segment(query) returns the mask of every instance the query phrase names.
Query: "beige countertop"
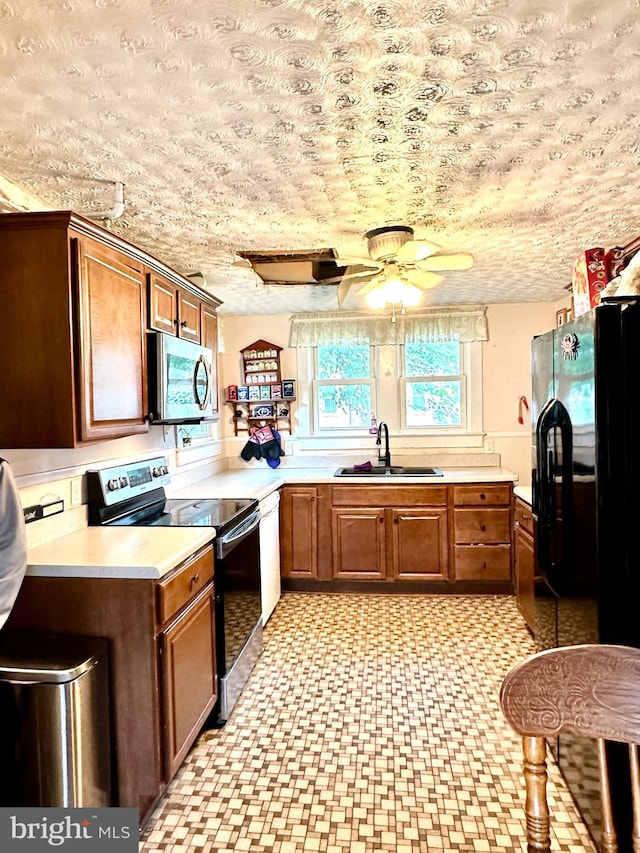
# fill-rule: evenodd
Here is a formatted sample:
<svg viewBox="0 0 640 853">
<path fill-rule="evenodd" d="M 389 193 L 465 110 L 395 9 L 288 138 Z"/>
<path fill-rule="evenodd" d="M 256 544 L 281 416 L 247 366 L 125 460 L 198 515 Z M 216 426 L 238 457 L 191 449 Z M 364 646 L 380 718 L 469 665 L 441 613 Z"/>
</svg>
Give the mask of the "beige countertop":
<svg viewBox="0 0 640 853">
<path fill-rule="evenodd" d="M 260 469 L 256 466 L 246 469 L 231 469 L 175 490 L 168 486 L 167 493 L 172 497 L 214 498 L 219 497 L 252 498 L 260 500 L 276 489 L 286 484 L 348 484 L 436 485 L 462 483 L 514 482 L 518 476 L 508 469 L 493 467 L 442 468 L 443 477 L 410 477 L 392 476 L 368 477 L 334 477 L 336 466 L 329 468 L 289 468 L 285 467 Z"/>
<path fill-rule="evenodd" d="M 527 503 L 531 506 L 532 504 L 532 490 L 531 486 L 522 486 L 518 485 L 514 487 L 514 495 L 518 497 Z"/>
<path fill-rule="evenodd" d="M 33 576 L 116 578 L 160 578 L 214 538 L 214 531 L 209 528 L 154 528 L 117 526 L 113 527 L 88 527 L 29 550 L 27 574 Z"/>
<path fill-rule="evenodd" d="M 209 528 L 158 528 L 107 526 L 103 527 L 85 527 L 29 549 L 27 575 L 38 576 L 116 578 L 160 578 L 214 538 L 214 531 Z M 443 477 L 333 477 L 336 467 L 289 468 L 284 466 L 275 469 L 252 466 L 245 469 L 231 469 L 179 488 L 167 486 L 168 497 L 214 498 L 252 498 L 261 500 L 285 484 L 367 484 L 373 488 L 378 484 L 435 485 L 458 483 L 480 483 L 514 481 L 518 478 L 511 470 L 495 467 L 443 468 Z"/>
</svg>

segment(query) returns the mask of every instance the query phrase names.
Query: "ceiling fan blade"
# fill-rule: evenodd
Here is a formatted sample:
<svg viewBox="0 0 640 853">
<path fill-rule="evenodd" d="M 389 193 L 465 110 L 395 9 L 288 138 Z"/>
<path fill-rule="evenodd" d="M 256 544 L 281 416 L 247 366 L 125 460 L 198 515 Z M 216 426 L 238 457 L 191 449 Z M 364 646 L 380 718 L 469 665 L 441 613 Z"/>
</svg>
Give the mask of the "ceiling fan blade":
<svg viewBox="0 0 640 853">
<path fill-rule="evenodd" d="M 350 289 L 354 282 L 347 279 L 343 278 L 338 287 L 337 292 L 337 296 L 338 306 L 341 307 L 348 294 Z"/>
<path fill-rule="evenodd" d="M 383 268 L 383 264 L 370 258 L 359 256 L 351 256 L 347 257 L 338 257 L 334 260 L 336 264 L 343 267 L 363 267 L 376 272 L 380 272 Z"/>
<path fill-rule="evenodd" d="M 437 274 L 429 271 L 423 271 L 416 269 L 406 269 L 403 274 L 407 281 L 411 284 L 423 290 L 427 290 L 436 286 L 444 280 L 443 276 Z"/>
<path fill-rule="evenodd" d="M 393 258 L 399 263 L 414 263 L 422 259 L 429 257 L 435 253 L 440 249 L 440 245 L 424 240 L 408 240 L 400 246 Z"/>
<path fill-rule="evenodd" d="M 437 254 L 417 261 L 415 266 L 417 270 L 426 271 L 446 271 L 465 270 L 469 269 L 473 266 L 474 260 L 473 255 L 466 253 L 452 253 L 450 254 Z"/>
</svg>

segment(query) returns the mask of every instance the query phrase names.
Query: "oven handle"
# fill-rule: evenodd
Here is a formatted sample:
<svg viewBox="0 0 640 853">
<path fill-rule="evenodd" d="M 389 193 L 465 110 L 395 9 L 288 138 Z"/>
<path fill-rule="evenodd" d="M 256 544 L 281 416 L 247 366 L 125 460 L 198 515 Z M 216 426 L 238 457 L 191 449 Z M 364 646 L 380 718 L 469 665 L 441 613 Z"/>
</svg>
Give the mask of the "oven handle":
<svg viewBox="0 0 640 853">
<path fill-rule="evenodd" d="M 230 531 L 224 536 L 216 539 L 216 554 L 218 558 L 222 558 L 241 542 L 249 536 L 252 532 L 258 528 L 260 521 L 260 514 L 258 509 L 246 519 Z"/>
</svg>

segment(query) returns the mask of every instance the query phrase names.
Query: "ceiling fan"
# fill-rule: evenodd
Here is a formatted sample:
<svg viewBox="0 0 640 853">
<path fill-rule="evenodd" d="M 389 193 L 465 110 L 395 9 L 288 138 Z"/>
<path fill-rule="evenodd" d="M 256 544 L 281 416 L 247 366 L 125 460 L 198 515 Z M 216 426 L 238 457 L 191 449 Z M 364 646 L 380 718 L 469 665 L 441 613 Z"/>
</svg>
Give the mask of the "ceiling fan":
<svg viewBox="0 0 640 853">
<path fill-rule="evenodd" d="M 473 255 L 466 253 L 450 253 L 443 251 L 439 245 L 430 241 L 414 239 L 414 228 L 402 225 L 390 225 L 368 231 L 365 235 L 369 257 L 338 258 L 337 262 L 348 267 L 338 288 L 338 304 L 342 304 L 352 286 L 361 286 L 357 294 L 367 296 L 367 301 L 375 307 L 382 307 L 386 304 L 416 305 L 424 291 L 437 285 L 444 279 L 438 272 L 467 270 L 473 266 Z"/>
</svg>

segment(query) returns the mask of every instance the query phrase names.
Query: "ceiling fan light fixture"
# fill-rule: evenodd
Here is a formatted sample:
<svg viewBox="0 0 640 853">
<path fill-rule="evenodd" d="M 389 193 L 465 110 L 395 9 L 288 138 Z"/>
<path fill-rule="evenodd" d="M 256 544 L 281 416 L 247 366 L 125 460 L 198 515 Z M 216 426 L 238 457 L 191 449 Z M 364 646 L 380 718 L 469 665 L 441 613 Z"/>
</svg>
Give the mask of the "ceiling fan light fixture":
<svg viewBox="0 0 640 853">
<path fill-rule="evenodd" d="M 364 296 L 368 305 L 373 308 L 383 309 L 388 305 L 399 305 L 403 307 L 412 307 L 418 304 L 422 296 L 422 292 L 417 288 L 409 283 L 398 278 L 388 278 L 381 285 L 376 287 Z"/>
</svg>

